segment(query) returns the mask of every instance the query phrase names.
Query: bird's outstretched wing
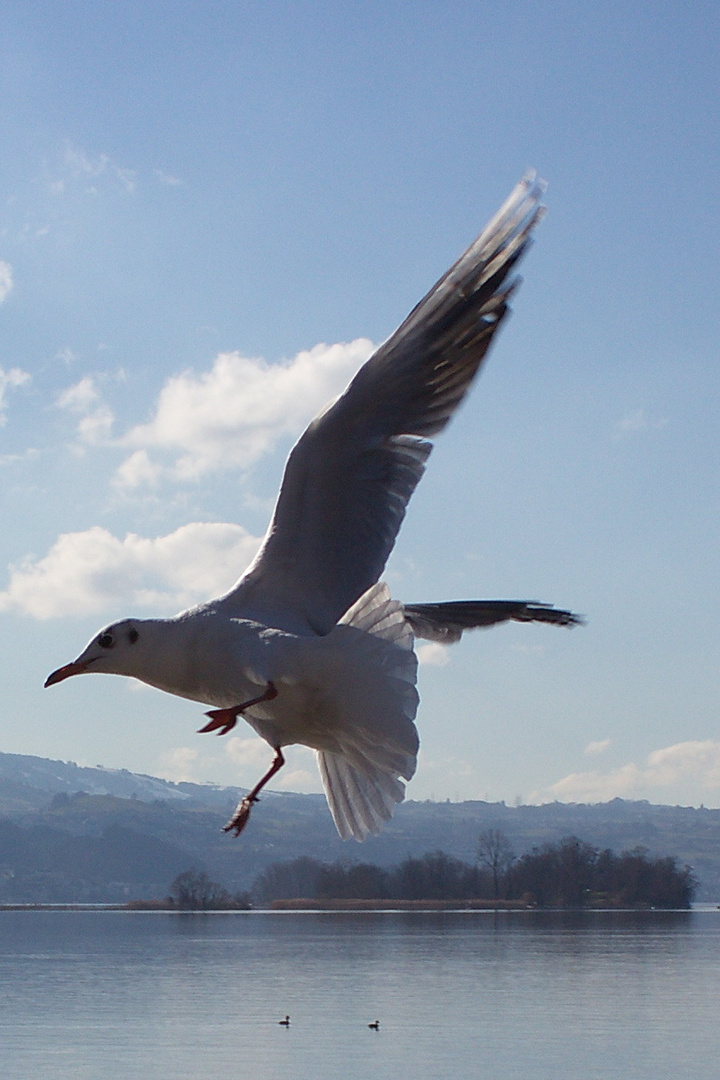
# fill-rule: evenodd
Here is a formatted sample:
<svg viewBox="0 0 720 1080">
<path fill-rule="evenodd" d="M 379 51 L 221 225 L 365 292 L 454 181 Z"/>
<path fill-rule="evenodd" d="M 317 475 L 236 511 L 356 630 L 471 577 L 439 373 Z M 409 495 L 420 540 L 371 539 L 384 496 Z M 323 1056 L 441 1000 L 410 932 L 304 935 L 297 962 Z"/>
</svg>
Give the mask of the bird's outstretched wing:
<svg viewBox="0 0 720 1080">
<path fill-rule="evenodd" d="M 380 577 L 401 525 L 408 502 L 423 473 L 432 444 L 427 440 L 442 430 L 465 395 L 507 313 L 509 299 L 518 282 L 512 272 L 528 246 L 530 234 L 543 212 L 539 202 L 545 186 L 533 175 L 524 177 L 477 239 L 360 370 L 344 393 L 313 420 L 289 456 L 272 522 L 257 558 L 232 591 L 218 601 L 225 611 L 288 630 L 327 633 L 350 606 Z"/>
</svg>

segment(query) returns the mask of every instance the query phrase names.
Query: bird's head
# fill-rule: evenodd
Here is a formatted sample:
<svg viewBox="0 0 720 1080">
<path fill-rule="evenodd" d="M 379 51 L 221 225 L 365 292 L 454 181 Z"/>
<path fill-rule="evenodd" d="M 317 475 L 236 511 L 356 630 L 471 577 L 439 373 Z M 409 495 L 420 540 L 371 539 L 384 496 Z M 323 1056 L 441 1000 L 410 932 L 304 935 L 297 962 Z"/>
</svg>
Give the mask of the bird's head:
<svg viewBox="0 0 720 1080">
<path fill-rule="evenodd" d="M 142 655 L 145 651 L 147 623 L 142 620 L 128 619 L 111 625 L 96 634 L 85 649 L 76 660 L 54 671 L 47 679 L 44 685 L 48 687 L 71 676 L 91 672 L 131 675 L 137 675 L 139 669 L 142 665 Z"/>
</svg>

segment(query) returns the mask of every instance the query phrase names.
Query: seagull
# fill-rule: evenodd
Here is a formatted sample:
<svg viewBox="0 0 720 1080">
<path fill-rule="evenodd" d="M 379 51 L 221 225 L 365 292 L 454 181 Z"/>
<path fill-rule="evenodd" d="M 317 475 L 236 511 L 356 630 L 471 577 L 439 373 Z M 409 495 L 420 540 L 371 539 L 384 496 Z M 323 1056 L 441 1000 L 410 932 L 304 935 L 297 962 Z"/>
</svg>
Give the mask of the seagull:
<svg viewBox="0 0 720 1080">
<path fill-rule="evenodd" d="M 228 593 L 167 619 L 125 619 L 101 630 L 76 660 L 54 671 L 44 684 L 48 687 L 75 675 L 93 672 L 130 676 L 169 693 L 214 707 L 201 731 L 226 735 L 241 716 L 275 752 L 271 767 L 241 801 L 224 829 L 239 836 L 261 791 L 284 764 L 283 747 L 299 743 L 315 750 L 329 807 L 340 837 L 362 841 L 390 818 L 416 768 L 418 747 L 415 637 L 451 644 L 467 630 L 512 620 L 571 626 L 581 621 L 574 613 L 530 601 L 465 601 L 405 604 L 393 599 L 381 577 L 413 493 L 424 472 L 434 436 L 440 434 L 464 398 L 506 316 L 519 279 L 513 274 L 543 213 L 544 184 L 533 173 L 525 176 L 476 240 L 357 373 L 345 391 L 313 419 L 289 455 L 271 523 L 255 560 Z"/>
</svg>

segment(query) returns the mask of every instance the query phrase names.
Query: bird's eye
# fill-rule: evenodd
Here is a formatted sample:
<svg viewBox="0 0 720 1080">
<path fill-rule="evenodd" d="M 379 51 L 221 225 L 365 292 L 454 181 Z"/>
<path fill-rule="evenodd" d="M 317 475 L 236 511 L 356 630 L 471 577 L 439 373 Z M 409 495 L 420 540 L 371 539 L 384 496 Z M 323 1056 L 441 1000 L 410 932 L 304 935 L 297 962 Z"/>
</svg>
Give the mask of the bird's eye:
<svg viewBox="0 0 720 1080">
<path fill-rule="evenodd" d="M 97 640 L 97 644 L 104 649 L 108 649 L 112 648 L 115 642 L 112 634 L 106 632 L 100 635 Z"/>
<path fill-rule="evenodd" d="M 135 628 L 131 628 L 128 633 L 128 639 L 131 644 L 135 644 L 139 637 L 139 633 Z"/>
</svg>

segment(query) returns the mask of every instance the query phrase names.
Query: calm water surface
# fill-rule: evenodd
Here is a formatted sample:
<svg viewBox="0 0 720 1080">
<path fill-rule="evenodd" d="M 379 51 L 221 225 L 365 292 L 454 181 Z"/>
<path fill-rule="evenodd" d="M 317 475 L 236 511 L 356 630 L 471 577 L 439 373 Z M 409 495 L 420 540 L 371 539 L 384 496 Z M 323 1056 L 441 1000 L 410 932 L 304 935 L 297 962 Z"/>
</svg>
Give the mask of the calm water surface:
<svg viewBox="0 0 720 1080">
<path fill-rule="evenodd" d="M 603 1078 L 716 1080 L 720 1073 L 720 913 L 305 913 L 246 913 L 187 915 L 161 913 L 0 911 L 0 1071 L 5 1080 L 321 1080 L 397 1080 L 476 1077 L 509 1080 L 592 1080 Z M 276 1023 L 287 1012 L 292 1020 L 287 1031 Z M 379 1018 L 377 1033 L 366 1025 Z"/>
</svg>

